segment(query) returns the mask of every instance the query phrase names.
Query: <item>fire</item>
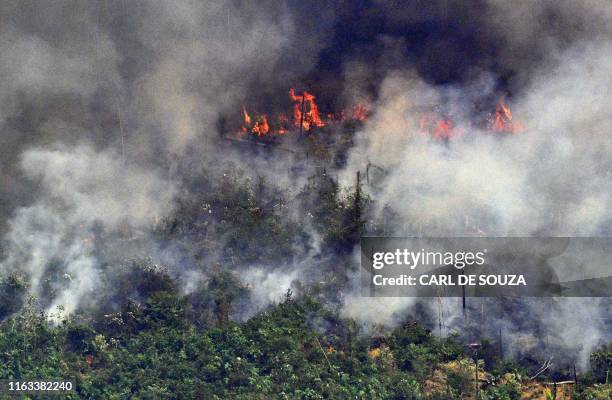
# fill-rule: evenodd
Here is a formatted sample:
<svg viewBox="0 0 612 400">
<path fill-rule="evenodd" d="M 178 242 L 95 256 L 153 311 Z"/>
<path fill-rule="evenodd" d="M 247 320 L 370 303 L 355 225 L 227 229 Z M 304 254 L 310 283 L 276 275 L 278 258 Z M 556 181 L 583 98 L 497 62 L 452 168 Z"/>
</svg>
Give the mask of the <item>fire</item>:
<svg viewBox="0 0 612 400">
<path fill-rule="evenodd" d="M 293 108 L 293 113 L 294 119 L 293 124 L 297 127 L 302 127 L 305 131 L 309 131 L 313 127 L 322 127 L 326 125 L 321 119 L 318 108 L 315 102 L 315 96 L 314 96 L 306 91 L 304 91 L 302 95 L 296 95 L 294 88 L 291 88 L 289 93 L 291 99 L 294 103 Z"/>
<path fill-rule="evenodd" d="M 255 122 L 252 124 L 252 118 L 248 113 L 245 108 L 243 108 L 244 120 L 244 125 L 241 129 L 241 133 L 247 133 L 249 132 L 258 136 L 263 136 L 269 134 L 270 128 L 267 118 L 265 114 L 255 118 Z"/>
<path fill-rule="evenodd" d="M 297 131 L 308 132 L 314 129 L 350 121 L 365 121 L 369 116 L 369 109 L 362 103 L 358 103 L 349 108 L 336 113 L 321 113 L 315 101 L 315 96 L 307 91 L 298 94 L 293 87 L 288 91 L 291 103 L 291 111 L 287 113 L 281 113 L 269 119 L 266 114 L 254 115 L 250 114 L 244 106 L 242 111 L 245 122 L 238 133 L 239 136 L 250 134 L 258 137 L 267 136 L 278 136 Z M 450 115 L 439 114 L 434 111 L 421 114 L 418 121 L 419 133 L 430 136 L 437 140 L 448 140 L 462 135 L 465 131 L 462 127 L 456 125 Z M 501 97 L 493 112 L 488 115 L 486 127 L 490 132 L 517 133 L 523 131 L 523 124 L 515 120 L 509 107 L 505 102 L 505 98 Z"/>
<path fill-rule="evenodd" d="M 448 119 L 441 118 L 437 121 L 433 132 L 433 137 L 437 139 L 442 138 L 450 138 L 453 133 L 453 129 L 452 122 Z"/>
<path fill-rule="evenodd" d="M 246 127 L 251 125 L 251 119 L 245 108 L 243 108 L 244 118 Z"/>
<path fill-rule="evenodd" d="M 263 114 L 253 117 L 248 113 L 245 107 L 243 107 L 243 113 L 244 123 L 237 135 L 241 136 L 248 134 L 252 134 L 258 136 L 268 136 L 283 135 L 293 129 L 299 128 L 302 131 L 308 132 L 315 128 L 320 128 L 331 124 L 344 122 L 348 120 L 359 121 L 364 121 L 368 116 L 368 109 L 364 104 L 358 103 L 351 109 L 347 111 L 342 111 L 336 114 L 332 113 L 326 114 L 324 120 L 315 101 L 315 96 L 305 90 L 302 94 L 296 94 L 295 89 L 290 87 L 289 94 L 292 104 L 292 119 L 285 113 L 280 113 L 276 118 L 272 118 L 270 123 L 267 116 Z"/>
<path fill-rule="evenodd" d="M 496 107 L 495 112 L 489 115 L 487 119 L 488 123 L 488 129 L 495 132 L 518 133 L 522 131 L 523 127 L 522 123 L 513 120 L 513 117 L 510 109 L 506 103 L 504 97 L 501 97 Z"/>
<path fill-rule="evenodd" d="M 256 121 L 254 125 L 252 130 L 256 135 L 261 136 L 266 135 L 269 131 L 270 130 L 266 115 L 262 115 L 261 119 L 260 121 Z"/>
<path fill-rule="evenodd" d="M 449 117 L 438 117 L 432 112 L 421 115 L 419 119 L 419 127 L 422 134 L 427 134 L 436 139 L 448 139 L 463 134 L 463 128 L 456 128 Z"/>
<path fill-rule="evenodd" d="M 432 112 L 422 114 L 419 118 L 419 125 L 420 133 L 424 135 L 428 135 L 438 140 L 447 140 L 461 135 L 465 132 L 463 128 L 457 127 L 449 116 L 442 116 Z M 496 105 L 495 112 L 488 115 L 487 120 L 487 129 L 492 132 L 515 133 L 520 133 L 523 129 L 523 124 L 514 119 L 510 109 L 506 103 L 503 96 Z"/>
</svg>

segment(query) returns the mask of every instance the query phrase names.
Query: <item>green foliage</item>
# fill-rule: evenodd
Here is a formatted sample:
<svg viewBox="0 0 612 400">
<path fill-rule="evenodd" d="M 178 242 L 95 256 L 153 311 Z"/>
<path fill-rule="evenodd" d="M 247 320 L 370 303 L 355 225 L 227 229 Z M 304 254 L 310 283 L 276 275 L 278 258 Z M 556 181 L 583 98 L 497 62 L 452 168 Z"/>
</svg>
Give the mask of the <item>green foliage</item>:
<svg viewBox="0 0 612 400">
<path fill-rule="evenodd" d="M 261 313 L 241 324 L 229 321 L 202 330 L 192 324 L 186 310 L 189 299 L 171 291 L 154 291 L 142 305 L 127 304 L 121 312 L 103 318 L 117 321 L 113 324 L 88 324 L 70 319 L 55 325 L 49 323 L 46 315 L 38 311 L 32 300 L 23 310 L 0 325 L 0 379 L 74 379 L 78 390 L 72 398 L 145 399 L 228 399 L 403 399 L 410 400 L 457 399 L 473 390 L 474 365 L 461 351 L 455 338 L 438 339 L 416 323 L 407 324 L 374 341 L 366 335 L 359 335 L 355 322 L 341 319 L 312 299 L 296 299 L 288 295 L 284 302 Z M 481 400 L 513 400 L 519 398 L 519 384 L 511 379 L 481 390 Z M 579 399 L 596 399 L 609 394 L 609 386 L 601 385 L 581 391 Z M 444 371 L 443 387 L 429 394 L 424 388 L 434 371 Z M 227 288 L 219 282 L 211 287 Z M 130 329 L 116 329 L 122 324 Z"/>
<path fill-rule="evenodd" d="M 529 375 L 526 369 L 521 366 L 515 362 L 510 360 L 497 360 L 491 369 L 491 372 L 494 376 L 501 377 L 506 374 L 511 374 L 519 378 L 524 377 Z"/>
<path fill-rule="evenodd" d="M 139 310 L 129 310 L 140 329 L 129 334 L 103 328 L 99 331 L 70 319 L 58 325 L 49 325 L 45 314 L 35 312 L 33 306 L 0 325 L 0 352 L 2 359 L 0 378 L 34 378 L 39 376 L 76 379 L 80 398 L 287 398 L 294 399 L 335 398 L 419 398 L 420 388 L 415 380 L 397 370 L 388 376 L 369 359 L 366 346 L 356 346 L 351 354 L 341 347 L 333 351 L 320 344 L 326 340 L 311 325 L 313 320 L 330 318 L 330 313 L 314 301 L 295 301 L 291 299 L 241 324 L 231 322 L 200 332 L 190 326 L 184 314 L 185 298 L 168 292 L 159 292 L 152 295 Z M 115 318 L 125 318 L 121 312 Z"/>
<path fill-rule="evenodd" d="M 592 376 L 594 380 L 601 383 L 605 383 L 610 382 L 610 371 L 612 371 L 612 346 L 607 346 L 593 353 L 592 353 L 590 357 L 591 369 Z"/>
<path fill-rule="evenodd" d="M 95 335 L 95 330 L 88 326 L 80 324 L 68 324 L 65 329 L 66 333 L 66 346 L 70 351 L 84 353 L 89 353 L 92 349 L 92 341 Z"/>
<path fill-rule="evenodd" d="M 475 367 L 472 361 L 468 359 L 461 359 L 456 364 L 456 368 L 447 370 L 447 383 L 449 388 L 455 393 L 462 395 L 466 395 L 475 391 L 475 386 L 474 382 L 475 378 Z"/>
<path fill-rule="evenodd" d="M 75 317 L 53 324 L 32 298 L 23 306 L 27 285 L 19 276 L 7 276 L 0 283 L 0 379 L 73 379 L 78 392 L 68 398 L 101 399 L 364 399 L 444 400 L 457 399 L 472 393 L 475 368 L 457 337 L 438 338 L 414 321 L 390 331 L 382 328 L 376 337 L 361 332 L 358 322 L 344 319 L 308 296 L 294 298 L 289 290 L 284 301 L 240 323 L 231 320 L 232 311 L 248 299 L 249 291 L 236 276 L 236 269 L 245 262 L 277 265 L 290 261 L 310 243 L 300 219 L 309 218 L 317 234 L 323 238 L 322 253 L 334 255 L 328 265 L 331 272 L 352 265 L 337 255 L 352 251 L 362 233 L 369 203 L 358 181 L 353 188 L 344 189 L 323 171 L 318 171 L 294 199 L 259 179 L 243 179 L 238 171 L 229 171 L 217 183 L 204 178 L 196 195 L 183 197 L 174 215 L 158 224 L 159 246 L 170 245 L 196 269 L 203 271 L 206 278 L 191 294 L 183 296 L 168 269 L 145 257 L 125 263 L 105 263 L 100 286 L 110 290 L 88 321 Z M 506 379 L 481 390 L 481 400 L 511 400 L 519 398 L 519 383 Z M 52 266 L 42 285 L 44 302 L 67 284 L 59 261 Z M 610 352 L 605 349 L 592 356 L 593 376 L 602 383 L 610 366 Z M 582 389 L 578 399 L 610 398 L 610 389 L 606 384 Z M 515 365 L 500 361 L 493 369 L 493 375 L 522 374 Z M 301 201 L 305 215 L 290 215 L 288 201 Z M 320 290 L 338 291 L 340 282 Z"/>
<path fill-rule="evenodd" d="M 431 372 L 436 364 L 449 361 L 456 359 L 463 353 L 463 349 L 454 336 L 444 339 L 437 338 L 429 331 L 417 324 L 413 323 L 408 323 L 394 331 L 391 337 L 391 345 L 396 359 L 400 368 L 410 372 L 423 381 Z"/>
<path fill-rule="evenodd" d="M 124 265 L 119 265 L 109 270 L 104 276 L 112 280 L 108 285 L 114 289 L 113 295 L 120 299 L 131 299 L 140 301 L 144 301 L 156 293 L 160 292 L 177 293 L 178 289 L 176 282 L 171 278 L 166 267 L 153 263 L 151 259 L 145 258 L 144 259 L 132 260 L 128 263 Z"/>
<path fill-rule="evenodd" d="M 254 181 L 248 178 L 241 178 L 245 174 L 238 170 L 230 169 L 214 182 L 206 181 L 197 183 L 206 189 L 179 200 L 179 205 L 173 215 L 160 223 L 157 234 L 164 240 L 171 238 L 175 241 L 183 240 L 185 248 L 194 249 L 194 258 L 199 259 L 206 253 L 222 249 L 219 255 L 227 260 L 233 265 L 243 262 L 268 262 L 291 258 L 294 254 L 294 247 L 303 240 L 302 227 L 291 217 L 287 203 L 287 194 L 267 183 L 262 177 Z"/>
<path fill-rule="evenodd" d="M 608 384 L 596 384 L 591 387 L 581 388 L 574 396 L 574 400 L 608 400 L 612 398 L 612 385 Z"/>
<path fill-rule="evenodd" d="M 307 184 L 298 197 L 302 203 L 302 208 L 307 211 L 304 217 L 310 219 L 313 225 L 324 238 L 324 244 L 336 253 L 350 252 L 357 243 L 364 231 L 365 217 L 370 199 L 362 190 L 360 182 L 356 182 L 355 186 L 344 190 L 339 187 L 338 183 L 323 171 L 318 171 L 315 175 L 311 176 Z"/>
<path fill-rule="evenodd" d="M 227 322 L 234 302 L 246 296 L 248 291 L 240 281 L 230 272 L 219 269 L 215 269 L 209 272 L 211 276 L 207 283 L 192 294 L 187 297 L 189 319 L 198 327 L 207 327 L 212 326 L 216 321 L 219 325 Z"/>
<path fill-rule="evenodd" d="M 493 386 L 487 388 L 481 392 L 481 400 L 517 400 L 521 399 L 519 386 L 515 383 L 506 383 Z"/>
</svg>

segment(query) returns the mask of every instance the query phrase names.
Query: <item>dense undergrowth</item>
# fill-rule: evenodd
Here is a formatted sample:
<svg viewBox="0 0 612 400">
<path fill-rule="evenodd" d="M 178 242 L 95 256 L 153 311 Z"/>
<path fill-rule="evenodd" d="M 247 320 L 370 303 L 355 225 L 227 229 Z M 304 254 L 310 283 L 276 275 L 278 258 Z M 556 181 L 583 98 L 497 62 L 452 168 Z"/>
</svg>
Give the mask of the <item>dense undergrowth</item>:
<svg viewBox="0 0 612 400">
<path fill-rule="evenodd" d="M 355 321 L 343 319 L 311 299 L 294 300 L 289 293 L 284 301 L 242 323 L 228 322 L 205 329 L 197 329 L 189 316 L 193 314 L 188 298 L 170 290 L 152 292 L 142 304 L 128 304 L 122 311 L 88 323 L 67 319 L 56 325 L 49 325 L 47 316 L 30 303 L 0 326 L 0 378 L 24 380 L 48 379 L 74 379 L 77 390 L 70 398 L 111 399 L 190 399 L 447 399 L 474 398 L 475 367 L 472 353 L 454 337 L 438 338 L 414 321 L 383 334 L 369 335 L 360 332 Z M 486 372 L 481 359 L 478 376 L 480 399 L 518 399 L 532 384 L 519 366 L 499 360 Z M 594 385 L 598 374 L 610 368 L 610 352 L 594 354 L 592 374 L 581 378 L 575 399 L 610 398 L 610 386 Z M 546 386 L 540 386 L 538 394 L 545 396 Z"/>
</svg>

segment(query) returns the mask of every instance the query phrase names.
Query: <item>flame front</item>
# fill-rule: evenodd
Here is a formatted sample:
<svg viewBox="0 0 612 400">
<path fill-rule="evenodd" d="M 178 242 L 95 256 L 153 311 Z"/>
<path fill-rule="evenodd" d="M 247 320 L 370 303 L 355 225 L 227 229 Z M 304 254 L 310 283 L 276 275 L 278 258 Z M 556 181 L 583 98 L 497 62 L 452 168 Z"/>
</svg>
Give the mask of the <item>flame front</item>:
<svg viewBox="0 0 612 400">
<path fill-rule="evenodd" d="M 243 106 L 244 124 L 240 130 L 239 135 L 251 134 L 259 137 L 283 135 L 290 131 L 300 130 L 306 132 L 329 125 L 349 121 L 365 121 L 369 116 L 369 110 L 361 103 L 356 104 L 352 108 L 335 113 L 325 114 L 324 121 L 316 103 L 314 95 L 306 91 L 301 94 L 296 94 L 295 89 L 290 87 L 289 96 L 292 103 L 292 118 L 288 117 L 291 114 L 281 113 L 269 121 L 266 114 L 251 116 Z M 450 116 L 437 114 L 436 112 L 422 113 L 419 118 L 418 125 L 420 133 L 431 137 L 437 140 L 448 140 L 461 135 L 465 132 L 464 128 L 456 126 Z M 514 119 L 510 109 L 502 96 L 497 104 L 494 111 L 487 116 L 486 127 L 490 132 L 517 133 L 523 131 L 523 125 Z"/>
<path fill-rule="evenodd" d="M 342 111 L 337 114 L 327 114 L 324 122 L 315 100 L 315 96 L 305 90 L 301 95 L 295 94 L 295 89 L 291 88 L 289 92 L 290 99 L 292 103 L 292 111 L 293 117 L 291 121 L 286 113 L 281 113 L 276 117 L 276 121 L 272 118 L 273 126 L 269 123 L 268 118 L 265 114 L 253 117 L 248 113 L 245 107 L 243 107 L 243 113 L 244 123 L 237 135 L 242 136 L 249 133 L 260 137 L 270 135 L 285 135 L 289 130 L 299 128 L 304 132 L 308 132 L 315 128 L 320 128 L 335 123 L 345 122 L 346 120 L 363 121 L 368 118 L 368 110 L 364 104 L 357 104 L 348 112 Z M 350 115 L 349 119 L 345 115 Z"/>
<path fill-rule="evenodd" d="M 447 140 L 462 135 L 465 131 L 464 129 L 455 125 L 449 116 L 442 116 L 432 112 L 422 114 L 419 118 L 419 130 L 421 134 L 428 135 L 439 140 Z M 489 114 L 487 117 L 486 129 L 491 132 L 510 133 L 518 133 L 523 131 L 523 124 L 514 119 L 510 109 L 506 103 L 504 98 L 502 97 L 497 104 L 494 112 Z"/>
</svg>

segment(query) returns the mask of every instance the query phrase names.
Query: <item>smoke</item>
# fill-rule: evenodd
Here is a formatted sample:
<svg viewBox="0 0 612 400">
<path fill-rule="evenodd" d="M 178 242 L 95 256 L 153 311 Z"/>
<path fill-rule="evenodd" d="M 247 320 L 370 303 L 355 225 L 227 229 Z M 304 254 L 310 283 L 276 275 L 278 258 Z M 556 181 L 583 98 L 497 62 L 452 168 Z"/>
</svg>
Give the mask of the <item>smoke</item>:
<svg viewBox="0 0 612 400">
<path fill-rule="evenodd" d="M 381 0 L 365 2 L 340 2 L 337 6 L 334 34 L 322 52 L 322 56 L 313 75 L 324 76 L 325 85 L 334 88 L 356 85 L 355 81 L 340 82 L 337 78 L 349 64 L 356 65 L 368 73 L 368 78 L 356 84 L 373 93 L 390 72 L 399 69 L 412 68 L 426 83 L 438 85 L 462 84 L 484 73 L 492 73 L 496 78 L 495 86 L 512 92 L 520 90 L 529 79 L 533 71 L 555 51 L 566 49 L 583 40 L 592 40 L 609 35 L 610 4 L 603 0 L 597 0 L 578 3 L 570 1 L 544 1 L 536 3 L 521 0 L 510 3 L 496 0 L 462 1 L 412 1 L 408 4 L 394 1 Z"/>
<path fill-rule="evenodd" d="M 367 325 L 381 324 L 387 326 L 394 326 L 406 319 L 406 310 L 416 303 L 415 299 L 398 297 L 372 298 L 362 297 L 358 295 L 347 296 L 343 305 L 343 315 L 348 318 L 352 318 L 361 322 Z"/>
<path fill-rule="evenodd" d="M 291 79 L 312 66 L 334 13 L 322 13 L 316 30 L 307 34 L 297 20 L 307 9 L 290 9 L 272 2 L 257 3 L 180 1 L 171 3 L 137 3 L 118 0 L 97 4 L 63 1 L 46 4 L 23 2 L 3 2 L 0 9 L 4 21 L 0 30 L 0 68 L 3 78 L 0 88 L 1 171 L 0 208 L 4 221 L 0 227 L 3 237 L 1 273 L 18 272 L 28 275 L 32 292 L 52 311 L 61 304 L 68 314 L 88 302 L 95 302 L 99 268 L 109 260 L 99 249 L 112 242 L 118 246 L 121 238 L 138 236 L 146 243 L 131 252 L 123 246 L 116 252 L 125 258 L 141 256 L 143 248 L 153 253 L 160 251 L 147 237 L 155 221 L 169 215 L 177 193 L 194 173 L 190 166 L 208 164 L 215 173 L 238 156 L 234 151 L 220 152 L 218 136 L 228 133 L 218 124 L 221 116 L 236 109 L 257 82 L 274 82 L 283 86 Z M 160 254 L 159 259 L 174 260 L 173 255 Z"/>
<path fill-rule="evenodd" d="M 611 100 L 604 88 L 610 84 L 609 69 L 610 41 L 597 44 L 584 44 L 561 55 L 554 65 L 547 65 L 535 75 L 525 94 L 515 96 L 510 105 L 516 119 L 525 123 L 525 132 L 513 135 L 493 134 L 469 122 L 465 115 L 455 114 L 456 123 L 464 132 L 446 142 L 417 133 L 419 117 L 430 104 L 447 102 L 445 108 L 460 109 L 470 100 L 471 94 L 458 93 L 456 88 L 440 89 L 401 74 L 390 75 L 383 83 L 375 113 L 357 137 L 357 145 L 351 150 L 344 180 L 350 183 L 355 170 L 364 169 L 369 162 L 379 166 L 387 172 L 376 195 L 380 208 L 390 206 L 415 228 L 430 234 L 436 233 L 457 235 L 480 232 L 489 235 L 593 235 L 602 234 L 609 225 L 611 216 L 608 206 L 610 159 L 605 156 L 611 149 L 606 132 L 610 132 L 611 122 L 606 105 Z"/>
<path fill-rule="evenodd" d="M 251 289 L 250 297 L 253 302 L 249 306 L 247 310 L 243 310 L 242 318 L 246 318 L 263 309 L 268 305 L 281 302 L 286 294 L 292 287 L 294 282 L 298 277 L 298 270 L 280 272 L 272 271 L 266 268 L 251 267 L 241 275 L 240 279 L 248 285 Z"/>
<path fill-rule="evenodd" d="M 189 1 L 176 4 L 160 4 L 156 7 L 146 7 L 143 12 L 132 10 L 140 16 L 134 33 L 141 42 L 142 51 L 152 51 L 154 63 L 151 68 L 141 72 L 134 83 L 138 103 L 134 112 L 142 117 L 143 130 L 158 130 L 166 149 L 174 153 L 183 154 L 186 146 L 193 145 L 205 151 L 202 145 L 196 142 L 206 136 L 217 136 L 216 123 L 221 113 L 230 109 L 244 96 L 251 81 L 271 81 L 269 66 L 274 66 L 279 59 L 281 51 L 288 47 L 294 32 L 290 17 L 281 8 L 274 11 L 264 5 L 260 8 L 246 6 L 235 8 L 228 2 L 210 4 Z"/>
<path fill-rule="evenodd" d="M 388 208 L 392 209 L 397 217 L 392 235 L 453 236 L 609 236 L 612 217 L 610 210 L 610 162 L 612 120 L 608 105 L 612 100 L 609 92 L 612 42 L 601 35 L 610 30 L 595 17 L 595 23 L 584 28 L 593 36 L 588 38 L 578 24 L 573 31 L 537 32 L 532 16 L 541 17 L 545 12 L 560 18 L 573 12 L 578 20 L 598 10 L 609 17 L 610 5 L 593 2 L 591 10 L 564 2 L 553 10 L 550 4 L 541 9 L 499 2 L 491 4 L 496 12 L 493 25 L 501 28 L 508 46 L 495 59 L 521 71 L 520 84 L 508 101 L 515 120 L 522 121 L 525 127 L 523 133 L 502 135 L 489 132 L 484 126 L 485 116 L 478 108 L 490 98 L 499 97 L 496 76 L 487 71 L 458 85 L 434 85 L 413 68 L 389 71 L 382 81 L 373 115 L 358 134 L 341 179 L 346 185 L 353 180 L 354 172 L 374 165 L 385 171 L 369 189 L 376 200 L 374 214 L 380 219 Z M 552 348 L 570 352 L 584 368 L 593 347 L 609 337 L 607 301 L 564 299 L 551 308 L 536 299 L 525 303 L 528 320 L 538 321 Z M 422 114 L 433 109 L 434 105 L 453 118 L 456 135 L 446 142 L 419 133 L 418 121 Z M 365 315 L 366 321 L 382 299 L 362 299 L 356 290 L 344 300 L 344 314 L 351 316 Z M 386 301 L 384 316 L 400 316 L 409 310 L 410 301 Z M 523 68 L 520 53 L 536 46 L 543 54 Z M 506 315 L 507 321 L 499 321 L 514 336 L 522 334 L 521 323 Z M 581 326 L 582 335 L 575 334 L 575 326 Z M 587 324 L 585 318 L 598 322 Z"/>
<path fill-rule="evenodd" d="M 219 117 L 236 109 L 251 93 L 251 85 L 260 82 L 269 82 L 286 87 L 297 74 L 310 68 L 316 60 L 316 53 L 326 34 L 325 22 L 334 13 L 321 13 L 317 30 L 306 34 L 298 22 L 305 9 L 290 9 L 268 1 L 255 5 L 224 2 L 179 1 L 172 4 L 127 2 L 118 0 L 98 4 L 59 2 L 40 4 L 25 2 L 3 2 L 1 10 L 4 17 L 0 35 L 0 49 L 4 56 L 0 62 L 3 79 L 0 98 L 0 124 L 3 148 L 2 167 L 3 179 L 12 180 L 12 187 L 2 190 L 2 202 L 9 211 L 18 204 L 27 202 L 27 198 L 15 199 L 15 191 L 24 184 L 14 177 L 19 174 L 16 158 L 28 147 L 58 142 L 75 145 L 87 138 L 96 148 L 119 147 L 125 157 L 141 164 L 184 163 L 187 156 L 208 159 L 216 157 L 214 138 L 219 137 Z M 29 188 L 21 187 L 20 194 L 26 198 Z M 299 40 L 300 49 L 292 45 Z"/>
<path fill-rule="evenodd" d="M 385 212 L 393 210 L 392 234 L 443 235 L 610 235 L 610 93 L 611 48 L 609 23 L 612 8 L 607 0 L 573 1 L 416 1 L 407 6 L 391 1 L 297 3 L 216 1 L 134 2 L 110 0 L 98 4 L 60 1 L 44 4 L 5 0 L 0 6 L 0 75 L 0 232 L 3 237 L 0 273 L 23 272 L 29 276 L 32 293 L 44 298 L 49 311 L 62 304 L 69 313 L 96 299 L 98 273 L 106 260 L 99 249 L 136 235 L 144 244 L 136 249 L 121 248 L 116 258 L 151 254 L 178 270 L 191 268 L 179 246 L 159 246 L 149 237 L 155 221 L 173 213 L 177 196 L 205 190 L 196 171 L 207 170 L 214 178 L 231 163 L 246 169 L 249 175 L 262 175 L 294 196 L 317 165 L 303 158 L 303 143 L 295 139 L 289 152 L 236 149 L 223 144 L 243 105 L 255 104 L 261 113 L 276 109 L 291 85 L 303 86 L 329 108 L 365 100 L 372 105 L 370 118 L 351 140 L 342 141 L 349 152 L 328 165 L 330 176 L 339 175 L 341 185 L 353 185 L 355 172 L 377 166 L 378 176 L 368 176 L 374 220 L 385 221 Z M 321 264 L 337 273 L 335 256 L 319 254 L 324 242 L 307 218 L 302 224 L 310 249 L 296 252 L 302 259 L 284 267 L 244 266 L 243 283 L 253 282 L 251 306 L 245 316 L 278 300 L 296 280 L 314 281 L 322 277 Z M 415 303 L 412 299 L 365 299 L 349 289 L 341 294 L 344 314 L 369 323 L 397 323 Z M 515 135 L 495 134 L 485 130 L 487 114 L 501 93 L 525 131 Z M 461 134 L 445 142 L 418 133 L 419 116 L 428 111 L 447 113 Z M 534 305 L 531 317 L 559 330 L 578 321 L 563 306 L 554 321 Z M 576 304 L 587 316 L 605 313 L 594 302 Z M 605 335 L 599 324 L 587 333 L 591 344 Z M 308 213 L 302 209 L 285 214 L 292 219 Z M 354 282 L 351 271 L 337 280 Z M 199 273 L 180 271 L 187 281 Z M 184 292 L 193 292 L 195 283 L 186 282 Z M 571 336 L 560 336 L 560 342 L 572 342 Z M 213 253 L 200 260 L 214 262 Z M 305 207 L 298 199 L 290 206 Z"/>
<path fill-rule="evenodd" d="M 11 221 L 7 237 L 8 247 L 8 256 L 0 265 L 3 271 L 18 271 L 29 273 L 33 292 L 43 298 L 44 280 L 56 261 L 65 264 L 63 279 L 66 287 L 59 288 L 49 310 L 54 311 L 57 305 L 62 305 L 67 313 L 74 311 L 80 299 L 87 295 L 91 296 L 96 288 L 96 268 L 100 265 L 93 253 L 96 239 L 95 228 L 101 226 L 107 235 L 118 234 L 121 229 L 141 230 L 151 225 L 154 218 L 169 213 L 176 190 L 171 183 L 151 171 L 147 171 L 138 166 L 123 164 L 119 155 L 111 150 L 97 152 L 87 144 L 74 147 L 51 149 L 30 149 L 22 155 L 20 164 L 27 177 L 39 184 L 38 196 L 34 204 L 18 209 L 15 216 Z"/>
</svg>

